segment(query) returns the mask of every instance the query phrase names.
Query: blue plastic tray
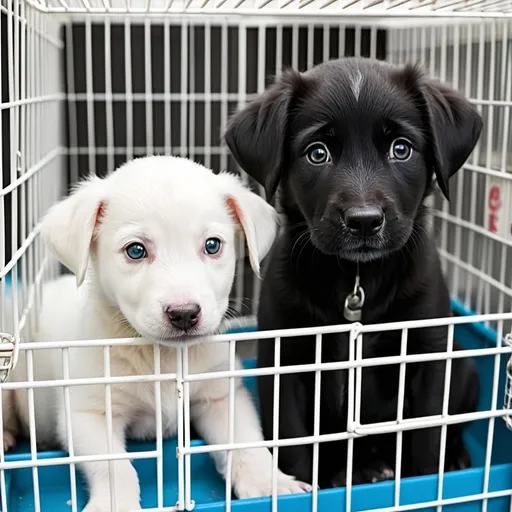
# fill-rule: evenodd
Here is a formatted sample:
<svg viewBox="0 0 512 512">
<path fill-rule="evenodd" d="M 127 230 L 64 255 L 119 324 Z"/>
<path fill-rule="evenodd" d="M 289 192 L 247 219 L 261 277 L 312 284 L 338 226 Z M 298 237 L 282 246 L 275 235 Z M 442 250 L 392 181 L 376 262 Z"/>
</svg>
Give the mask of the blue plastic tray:
<svg viewBox="0 0 512 512">
<path fill-rule="evenodd" d="M 470 424 L 466 431 L 466 439 L 473 461 L 473 469 L 449 473 L 444 476 L 443 499 L 476 495 L 483 492 L 485 451 L 489 426 L 487 419 Z M 198 511 L 220 512 L 225 510 L 225 484 L 218 475 L 210 458 L 205 454 L 191 455 L 192 495 Z M 68 465 L 37 468 L 42 512 L 70 512 L 70 471 Z M 494 436 L 489 486 L 489 492 L 504 491 L 512 489 L 512 432 L 508 431 L 501 419 L 497 419 L 494 426 Z M 9 512 L 29 512 L 34 510 L 33 469 L 6 470 L 6 477 Z M 352 497 L 352 510 L 357 511 L 394 506 L 394 482 L 384 482 L 377 484 L 354 486 Z M 428 503 L 437 500 L 438 475 L 404 479 L 401 483 L 401 505 Z M 174 506 L 177 500 L 177 482 L 176 439 L 164 441 L 164 506 Z M 144 508 L 157 507 L 156 470 L 156 459 L 133 461 L 140 480 L 142 504 Z M 475 348 L 495 345 L 496 334 L 482 325 L 461 325 L 455 327 L 455 337 L 465 348 Z M 490 409 L 494 361 L 492 356 L 476 359 L 482 383 L 479 410 Z M 345 489 L 333 489 L 319 492 L 318 512 L 345 512 Z M 312 505 L 311 495 L 279 497 L 279 512 L 310 512 Z M 271 498 L 232 501 L 233 510 L 247 512 L 271 512 Z M 487 508 L 488 512 L 511 512 L 511 496 L 488 499 Z M 469 503 L 445 505 L 443 510 L 471 512 L 482 510 L 482 501 L 477 499 Z M 22 443 L 6 456 L 6 461 L 30 459 L 28 445 Z M 79 511 L 86 504 L 87 490 L 81 475 L 77 471 L 77 488 Z M 501 364 L 498 406 L 503 403 L 504 378 L 506 361 L 502 358 Z M 128 451 L 155 450 L 155 443 L 132 443 L 128 447 Z M 37 454 L 39 458 L 65 457 L 65 452 L 45 452 Z M 459 315 L 468 314 L 459 304 L 453 303 L 454 312 Z M 246 384 L 255 395 L 255 382 L 253 378 L 247 378 Z M 435 512 L 435 507 L 421 507 L 417 509 Z M 246 367 L 252 367 L 255 361 L 245 361 Z M 198 446 L 203 441 L 195 440 L 191 443 Z"/>
</svg>

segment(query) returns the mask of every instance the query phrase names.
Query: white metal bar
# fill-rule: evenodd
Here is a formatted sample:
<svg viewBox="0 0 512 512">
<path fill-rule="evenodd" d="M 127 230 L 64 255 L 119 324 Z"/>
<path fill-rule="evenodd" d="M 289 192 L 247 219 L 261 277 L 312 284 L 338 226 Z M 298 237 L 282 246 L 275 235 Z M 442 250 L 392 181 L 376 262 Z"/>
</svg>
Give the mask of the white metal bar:
<svg viewBox="0 0 512 512">
<path fill-rule="evenodd" d="M 188 133 L 188 140 L 187 142 L 189 158 L 194 159 L 195 157 L 195 101 L 190 98 L 189 93 L 194 93 L 196 89 L 195 72 L 195 61 L 186 59 L 189 65 L 189 80 L 187 94 L 187 102 L 189 106 L 187 127 Z M 191 55 L 196 55 L 195 44 L 195 25 L 190 25 L 188 38 L 189 42 L 189 48 L 187 49 L 187 53 L 182 53 L 183 57 L 188 54 Z"/>
<path fill-rule="evenodd" d="M 91 19 L 87 17 L 85 27 L 86 72 L 87 110 L 87 126 L 89 154 L 88 164 L 89 168 L 88 170 L 91 175 L 96 175 L 96 158 L 91 148 L 96 145 L 95 136 L 94 96 L 93 81 L 93 66 L 92 61 L 93 57 L 92 52 L 92 32 Z"/>
<path fill-rule="evenodd" d="M 145 75 L 146 97 L 145 109 L 146 111 L 146 137 L 147 155 L 154 155 L 153 142 L 153 103 L 152 70 L 151 37 L 151 25 L 148 18 L 146 19 L 144 25 L 144 38 L 145 60 Z M 165 120 L 165 122 L 170 122 L 170 120 Z"/>
<path fill-rule="evenodd" d="M 233 376 L 229 377 L 228 416 L 228 444 L 236 448 L 234 441 L 235 409 L 235 381 Z M 226 512 L 231 512 L 232 479 L 233 477 L 232 470 L 232 461 L 233 453 L 231 449 L 227 451 L 226 480 L 225 484 L 226 500 Z M 229 343 L 229 365 L 230 373 L 233 374 L 235 367 L 236 340 L 231 340 Z"/>
<path fill-rule="evenodd" d="M 29 403 L 28 407 L 29 411 L 29 430 L 30 454 L 31 458 L 30 462 L 32 467 L 33 489 L 34 493 L 34 507 L 36 512 L 40 512 L 41 507 L 40 504 L 39 479 L 36 464 L 38 462 L 37 457 L 37 442 L 35 416 L 35 408 L 34 389 L 28 388 L 28 399 Z M 29 349 L 26 354 L 27 376 L 28 382 L 34 382 L 33 352 Z"/>
<path fill-rule="evenodd" d="M 75 458 L 74 448 L 72 422 L 71 415 L 71 405 L 70 390 L 68 386 L 63 387 L 64 394 L 65 416 L 67 441 L 69 457 L 71 460 Z M 71 501 L 72 512 L 77 512 L 77 496 L 76 473 L 76 467 L 74 463 L 70 461 L 69 465 L 70 473 Z M 69 380 L 71 377 L 69 369 L 69 349 L 65 348 L 62 352 L 63 376 L 64 380 Z"/>
<path fill-rule="evenodd" d="M 273 404 L 273 440 L 277 441 L 279 438 L 280 402 L 280 376 L 277 371 L 274 375 Z M 279 447 L 273 448 L 272 457 L 272 512 L 277 512 L 277 481 L 278 463 Z M 278 370 L 280 366 L 281 344 L 281 338 L 277 337 L 275 340 L 274 351 L 274 368 Z"/>
<path fill-rule="evenodd" d="M 165 121 L 164 126 L 164 155 L 172 155 L 172 132 L 171 101 L 170 97 L 171 93 L 171 69 L 170 62 L 171 64 L 170 41 L 170 24 L 169 17 L 164 18 L 164 46 L 163 44 L 164 52 L 164 93 L 165 97 L 164 104 L 164 117 Z"/>
<path fill-rule="evenodd" d="M 181 52 L 182 56 L 181 61 L 181 87 L 180 91 L 181 95 L 180 120 L 180 155 L 184 158 L 190 150 L 188 146 L 187 135 L 187 124 L 188 84 L 189 62 L 187 58 L 184 57 L 188 55 L 188 25 L 184 20 L 181 26 Z M 183 148 L 187 148 L 186 152 Z"/>
<path fill-rule="evenodd" d="M 238 109 L 240 109 L 245 105 L 247 89 L 247 34 L 246 26 L 241 23 L 238 29 Z M 242 237 L 238 237 L 237 264 L 235 282 L 235 296 L 234 301 L 236 311 L 241 312 L 244 294 L 245 256 L 245 243 Z M 247 186 L 248 182 L 248 175 L 242 170 L 241 175 L 242 180 Z"/>
<path fill-rule="evenodd" d="M 194 446 L 184 450 L 185 454 L 194 454 L 220 452 L 232 450 L 248 450 L 256 448 L 270 448 L 303 445 L 317 443 L 327 443 L 354 439 L 364 436 L 374 436 L 384 434 L 392 434 L 401 431 L 407 431 L 428 428 L 436 428 L 445 425 L 459 425 L 470 422 L 493 418 L 504 418 L 509 412 L 503 409 L 498 409 L 494 411 L 482 411 L 450 416 L 444 419 L 440 415 L 404 420 L 399 423 L 395 421 L 370 424 L 354 427 L 354 432 L 344 432 L 329 434 L 321 434 L 317 437 L 311 435 L 289 439 L 282 439 L 278 441 L 269 441 L 207 445 Z M 26 467 L 26 462 L 14 463 L 17 467 Z"/>
<path fill-rule="evenodd" d="M 104 362 L 104 376 L 107 381 L 105 384 L 105 414 L 107 430 L 107 454 L 113 454 L 113 423 L 112 400 L 112 396 L 110 380 L 111 376 L 110 351 L 110 346 L 106 345 L 103 350 Z M 114 462 L 109 459 L 108 464 L 110 499 L 111 510 L 117 510 L 116 501 L 116 486 L 114 466 Z"/>
<path fill-rule="evenodd" d="M 210 22 L 206 22 L 204 29 L 204 50 L 205 60 L 204 83 L 204 91 L 205 95 L 204 108 L 204 144 L 206 149 L 205 154 L 205 167 L 210 168 L 212 164 L 211 156 L 212 157 L 211 147 L 212 143 L 211 129 L 212 121 L 212 108 L 210 96 L 211 94 L 211 49 L 212 45 L 211 26 Z"/>
<path fill-rule="evenodd" d="M 362 32 L 361 27 L 359 24 L 354 27 L 354 53 L 355 57 L 360 57 L 361 55 L 361 46 Z"/>
<path fill-rule="evenodd" d="M 488 85 L 488 95 L 491 103 L 487 109 L 487 116 L 486 131 L 487 136 L 486 141 L 486 153 L 485 166 L 490 169 L 492 165 L 494 131 L 493 127 L 494 123 L 494 106 L 491 104 L 494 99 L 495 78 L 496 50 L 496 25 L 494 21 L 490 24 L 490 28 L 491 41 L 489 42 L 490 46 L 490 73 Z M 492 275 L 492 270 L 494 262 L 494 244 L 488 238 L 484 238 L 484 257 L 487 261 L 483 261 L 482 269 L 487 269 L 488 275 Z M 491 289 L 488 282 L 484 283 L 480 282 L 480 286 L 483 287 L 484 301 L 482 312 L 490 312 L 491 306 Z"/>
<path fill-rule="evenodd" d="M 220 129 L 222 134 L 224 134 L 227 128 L 228 110 L 228 35 L 228 23 L 224 20 L 221 26 L 221 85 L 220 89 L 221 93 L 220 102 L 221 111 L 220 118 Z M 220 170 L 227 170 L 228 164 L 228 154 L 226 146 L 224 144 L 220 157 Z"/>
<path fill-rule="evenodd" d="M 111 25 L 110 20 L 107 16 L 105 20 L 104 34 L 105 50 L 105 90 L 106 100 L 105 104 L 106 112 L 106 136 L 107 148 L 112 149 L 114 148 L 114 120 L 112 96 L 112 67 L 111 56 L 112 52 L 111 45 Z M 115 158 L 113 152 L 109 151 L 107 154 L 107 169 L 108 173 L 113 172 L 115 167 Z"/>
<path fill-rule="evenodd" d="M 401 471 L 402 464 L 403 433 L 398 430 L 397 437 L 396 453 L 395 474 L 395 481 L 394 504 L 396 508 L 400 505 Z M 405 393 L 406 364 L 402 362 L 400 365 L 399 378 L 399 383 L 397 403 L 397 418 L 398 422 L 403 420 Z M 408 330 L 403 328 L 401 336 L 401 343 L 400 354 L 403 358 L 407 353 Z"/>
<path fill-rule="evenodd" d="M 2 511 L 6 512 L 10 511 L 7 504 L 7 491 L 5 470 L 1 469 L 0 472 L 0 489 L 1 493 L 0 498 L 1 499 Z M 5 457 L 4 444 L 2 441 L 0 444 L 0 463 L 3 464 L 5 463 Z M 4 431 L 4 424 L 3 417 L 4 415 L 3 406 L 0 412 L 0 428 L 3 433 Z M 0 403 L 3 404 L 4 403 L 3 396 L 3 390 L 0 385 Z M 74 510 L 71 512 L 75 512 Z"/>
<path fill-rule="evenodd" d="M 485 26 L 481 24 L 479 32 L 478 59 L 476 79 L 477 77 L 477 98 L 480 99 L 483 97 L 484 73 L 485 35 Z M 468 242 L 468 262 L 473 267 L 475 247 L 475 233 L 470 230 Z M 470 204 L 476 204 L 477 184 L 477 178 L 474 173 L 471 178 L 471 191 Z M 468 297 L 468 305 L 470 302 L 469 295 L 473 289 L 473 275 L 467 272 L 466 277 L 466 293 Z M 472 155 L 472 163 L 479 165 L 480 145 L 478 144 Z M 470 214 L 470 224 L 476 224 L 476 209 L 471 207 Z M 477 305 L 477 313 L 481 311 Z M 480 303 L 477 297 L 477 304 Z M 479 108 L 480 113 L 483 111 Z"/>
<path fill-rule="evenodd" d="M 453 59 L 454 72 L 453 75 L 453 85 L 455 89 L 459 89 L 460 45 L 460 26 L 456 24 L 454 28 Z M 463 193 L 464 189 L 464 181 L 466 173 L 462 171 L 457 175 L 457 195 L 456 214 L 458 218 L 462 218 L 462 207 L 464 203 Z M 460 260 L 462 247 L 462 228 L 458 225 L 455 229 L 455 239 L 454 252 Z M 458 265 L 454 265 L 452 284 L 452 292 L 457 296 L 459 293 L 460 273 L 461 269 Z"/>
<path fill-rule="evenodd" d="M 128 161 L 133 158 L 133 122 L 132 77 L 131 36 L 131 22 L 129 17 L 125 17 L 124 27 L 125 63 L 125 82 L 126 104 L 126 160 Z"/>
<path fill-rule="evenodd" d="M 155 381 L 155 411 L 156 433 L 157 468 L 157 504 L 161 509 L 163 506 L 163 428 L 162 409 L 161 386 L 161 381 Z M 155 375 L 161 375 L 161 352 L 159 344 L 154 344 L 154 367 Z M 187 419 L 185 416 L 185 429 L 187 426 Z M 186 392 L 185 395 L 185 404 L 187 400 Z"/>
<path fill-rule="evenodd" d="M 314 64 L 314 25 L 309 24 L 307 28 L 307 64 L 307 69 L 311 69 Z"/>
<path fill-rule="evenodd" d="M 0 470 L 13 469 L 46 467 L 68 465 L 71 463 L 77 464 L 83 464 L 91 462 L 104 462 L 121 460 L 142 459 L 153 459 L 157 457 L 157 453 L 155 449 L 154 451 L 132 452 L 127 453 L 81 456 L 76 456 L 72 458 L 69 456 L 44 459 L 35 459 L 15 461 L 10 461 L 0 466 Z"/>
<path fill-rule="evenodd" d="M 312 472 L 313 476 L 312 483 L 312 512 L 318 512 L 318 504 L 319 452 L 319 443 L 315 442 L 313 445 L 313 467 Z M 313 435 L 316 439 L 320 434 L 320 416 L 321 394 L 321 370 L 315 370 L 315 379 L 314 414 L 314 426 Z M 318 334 L 315 338 L 315 364 L 320 366 L 322 359 L 322 335 Z"/>
<path fill-rule="evenodd" d="M 299 61 L 299 27 L 297 24 L 293 24 L 292 29 L 292 68 L 297 70 L 299 66 L 298 59 Z"/>
<path fill-rule="evenodd" d="M 447 425 L 443 424 L 441 428 L 440 450 L 438 480 L 438 500 L 442 500 L 443 496 L 444 475 L 446 452 L 447 430 Z M 448 358 L 446 363 L 442 411 L 442 415 L 445 419 L 449 414 L 449 402 L 451 383 L 452 360 Z M 449 356 L 453 352 L 454 336 L 454 326 L 451 324 L 448 328 L 447 345 L 446 352 Z M 442 507 L 438 507 L 438 512 L 442 512 Z"/>
<path fill-rule="evenodd" d="M 483 491 L 484 497 L 482 504 L 482 511 L 487 512 L 489 487 L 490 479 L 491 461 L 493 442 L 495 419 L 492 417 L 489 418 L 485 458 Z M 500 364 L 501 360 L 499 354 L 494 356 L 493 380 L 491 402 L 491 411 L 496 411 L 497 407 L 500 377 Z M 503 332 L 503 321 L 498 321 L 497 338 L 497 345 L 498 347 L 502 346 Z"/>
<path fill-rule="evenodd" d="M 184 358 L 183 351 L 188 349 L 183 346 L 179 346 L 176 350 L 177 367 L 176 378 L 177 408 L 177 418 L 178 424 L 177 433 L 178 447 L 177 451 L 178 465 L 178 500 L 176 505 L 179 511 L 185 510 L 185 475 L 184 456 L 186 452 L 184 442 L 184 402 L 183 375 L 184 377 L 183 360 Z"/>
<path fill-rule="evenodd" d="M 512 320 L 512 313 L 499 313 L 495 314 L 463 316 L 385 323 L 381 324 L 357 325 L 362 334 L 373 332 L 387 332 L 407 328 L 412 330 L 430 327 L 467 324 L 476 324 L 488 321 Z M 256 332 L 246 332 L 216 335 L 208 339 L 208 343 L 224 343 L 232 340 L 243 341 L 257 340 L 262 341 L 280 336 L 284 338 L 349 332 L 354 325 L 342 324 L 317 327 L 273 330 Z M 116 338 L 112 339 L 68 340 L 44 342 L 31 342 L 30 350 L 38 350 L 54 348 L 72 348 L 102 346 L 109 345 L 113 346 L 132 345 L 148 345 L 153 343 L 142 338 Z M 476 354 L 482 350 L 489 355 L 495 353 L 496 348 L 486 348 L 482 349 L 468 349 L 467 354 Z M 375 360 L 383 359 L 388 364 L 401 363 L 400 356 L 393 356 L 388 358 L 375 358 Z M 256 371 L 253 375 L 265 375 L 265 368 L 254 370 L 242 370 L 248 373 L 239 376 L 248 376 Z M 410 355 L 406 362 L 413 362 L 420 356 Z M 423 355 L 442 359 L 444 358 L 437 353 Z M 332 364 L 348 364 L 346 362 L 338 363 L 323 363 L 326 369 Z M 20 344 L 19 350 L 23 351 L 28 349 L 25 344 Z M 311 371 L 310 365 L 300 365 L 292 368 L 307 367 Z M 170 377 L 175 378 L 176 374 L 165 374 Z M 460 356 L 454 351 L 453 359 Z M 199 374 L 195 374 L 188 379 L 194 379 Z M 210 375 L 222 375 L 219 371 Z M 148 380 L 154 376 L 142 376 Z M 225 374 L 215 378 L 226 378 Z M 4 383 L 6 387 L 15 383 Z M 360 364 L 365 365 L 366 358 Z M 136 380 L 141 376 L 133 376 Z M 119 377 L 121 381 L 125 377 Z M 287 368 L 282 367 L 281 371 Z"/>
<path fill-rule="evenodd" d="M 356 432 L 356 416 L 354 400 L 356 391 L 355 386 L 355 374 L 353 365 L 348 371 L 348 383 L 347 406 L 347 434 L 349 435 L 347 443 L 346 487 L 346 510 L 351 512 L 352 492 L 353 462 L 353 439 L 350 435 Z M 359 341 L 360 333 L 356 325 L 350 330 L 349 345 L 349 362 L 354 364 L 357 361 L 356 356 L 356 342 L 363 343 Z"/>
</svg>

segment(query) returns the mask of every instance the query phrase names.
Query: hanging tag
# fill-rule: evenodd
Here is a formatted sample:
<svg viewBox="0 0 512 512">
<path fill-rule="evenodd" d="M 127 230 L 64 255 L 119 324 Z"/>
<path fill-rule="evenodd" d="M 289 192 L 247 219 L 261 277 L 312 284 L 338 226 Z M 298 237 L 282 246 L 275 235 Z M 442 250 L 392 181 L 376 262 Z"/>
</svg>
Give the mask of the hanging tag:
<svg viewBox="0 0 512 512">
<path fill-rule="evenodd" d="M 347 321 L 352 322 L 357 322 L 361 321 L 362 315 L 362 308 L 364 304 L 365 297 L 363 288 L 359 285 L 359 275 L 357 275 L 355 284 L 354 289 L 347 297 L 345 301 L 344 310 L 344 316 Z"/>
</svg>

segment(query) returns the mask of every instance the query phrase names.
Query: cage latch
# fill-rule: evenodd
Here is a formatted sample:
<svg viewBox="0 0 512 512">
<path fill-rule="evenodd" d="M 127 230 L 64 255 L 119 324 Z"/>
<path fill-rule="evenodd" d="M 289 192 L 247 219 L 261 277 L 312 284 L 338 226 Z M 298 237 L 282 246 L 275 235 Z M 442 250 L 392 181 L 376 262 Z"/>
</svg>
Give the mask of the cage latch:
<svg viewBox="0 0 512 512">
<path fill-rule="evenodd" d="M 512 430 L 512 355 L 508 361 L 506 369 L 506 380 L 505 387 L 504 404 L 504 408 L 506 412 L 504 418 L 506 424 L 509 429 Z M 512 347 L 512 333 L 510 333 L 505 336 L 505 343 L 511 347 Z"/>
<path fill-rule="evenodd" d="M 17 341 L 15 337 L 6 333 L 0 333 L 0 383 L 4 383 L 8 378 L 10 373 L 15 366 L 17 361 L 18 353 Z"/>
</svg>

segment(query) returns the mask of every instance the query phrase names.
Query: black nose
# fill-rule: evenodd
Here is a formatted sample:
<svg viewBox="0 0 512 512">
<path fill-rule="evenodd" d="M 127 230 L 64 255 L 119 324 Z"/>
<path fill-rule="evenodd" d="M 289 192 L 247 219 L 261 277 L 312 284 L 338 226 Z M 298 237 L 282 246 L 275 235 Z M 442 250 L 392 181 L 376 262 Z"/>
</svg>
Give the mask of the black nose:
<svg viewBox="0 0 512 512">
<path fill-rule="evenodd" d="M 367 237 L 374 235 L 380 231 L 384 223 L 384 216 L 383 212 L 380 208 L 373 206 L 366 206 L 362 207 L 352 207 L 345 210 L 344 219 L 346 225 L 354 235 L 361 237 Z"/>
<path fill-rule="evenodd" d="M 171 323 L 175 328 L 186 331 L 195 326 L 199 321 L 201 310 L 200 306 L 197 304 L 187 304 L 174 307 L 169 307 L 166 311 Z"/>
</svg>

